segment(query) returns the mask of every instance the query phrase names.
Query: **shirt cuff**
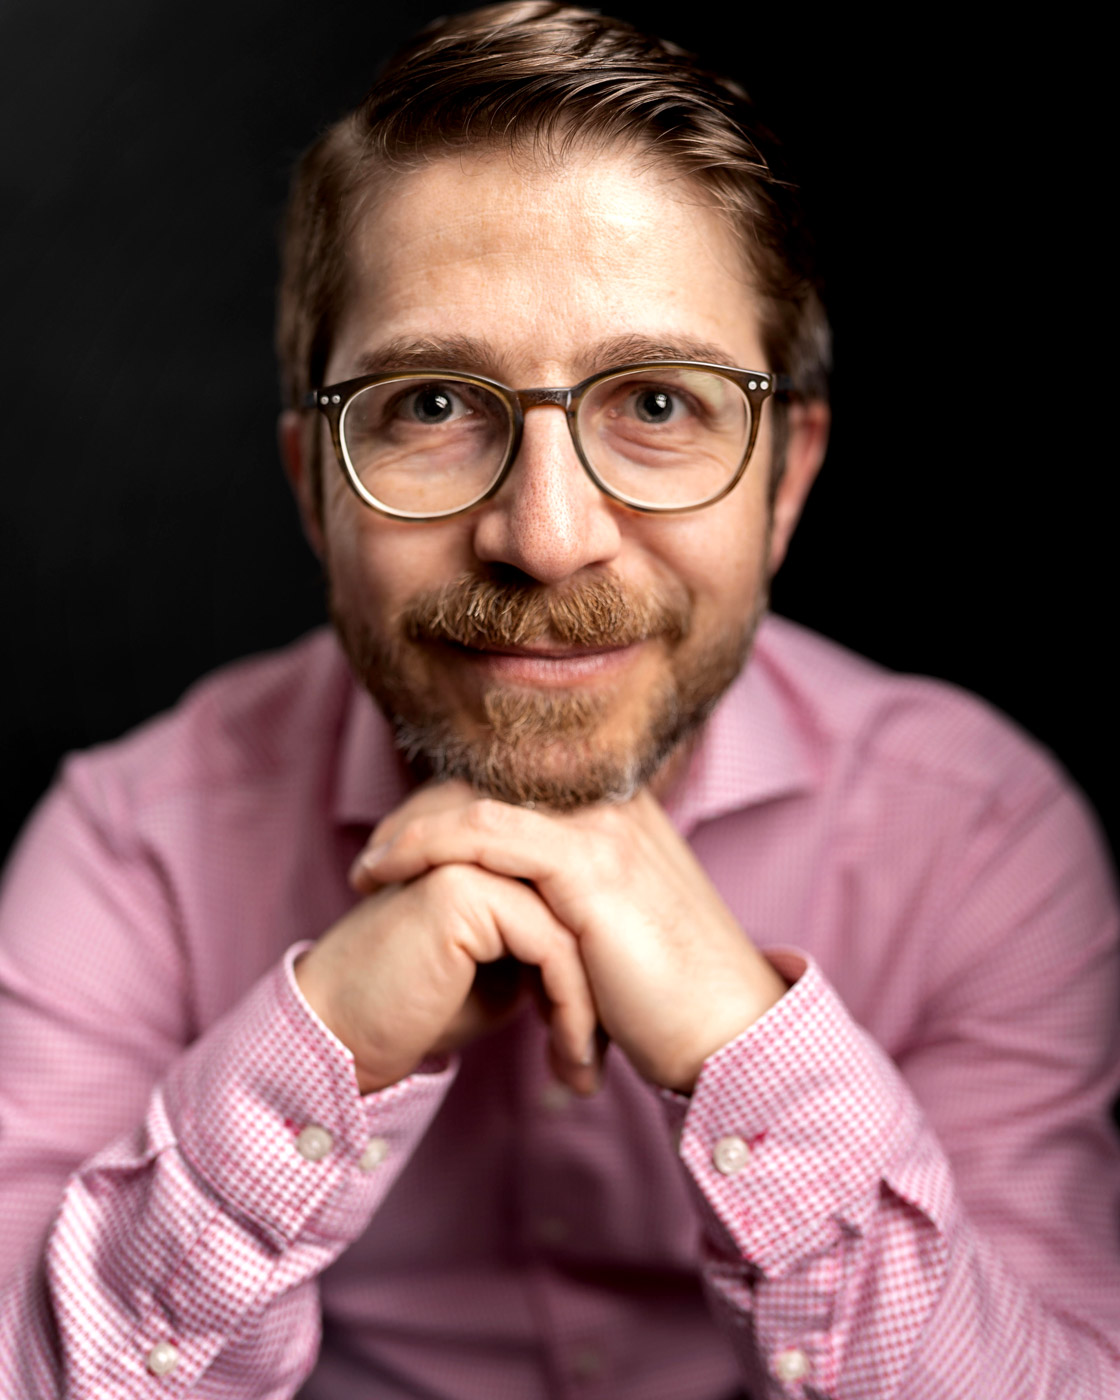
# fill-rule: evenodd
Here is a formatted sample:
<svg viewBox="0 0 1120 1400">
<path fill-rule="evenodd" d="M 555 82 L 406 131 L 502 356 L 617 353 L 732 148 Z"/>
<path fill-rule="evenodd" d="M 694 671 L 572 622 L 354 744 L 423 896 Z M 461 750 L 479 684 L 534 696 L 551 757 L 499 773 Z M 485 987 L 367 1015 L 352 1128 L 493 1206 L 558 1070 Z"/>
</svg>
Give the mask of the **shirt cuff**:
<svg viewBox="0 0 1120 1400">
<path fill-rule="evenodd" d="M 845 1231 L 862 1232 L 874 1209 L 879 1182 L 918 1127 L 916 1107 L 890 1059 L 853 1020 L 813 959 L 790 950 L 768 950 L 767 956 L 793 986 L 763 1017 L 706 1061 L 680 1123 L 682 1105 L 666 1102 L 666 1112 L 680 1124 L 680 1154 L 698 1194 L 710 1244 L 718 1253 L 744 1259 L 766 1278 L 778 1276 L 808 1253 L 833 1246 Z"/>
<path fill-rule="evenodd" d="M 176 1146 L 191 1169 L 219 1199 L 281 1248 L 309 1228 L 323 1241 L 355 1239 L 419 1142 L 457 1074 L 457 1060 L 427 1061 L 423 1069 L 376 1093 L 359 1096 L 350 1053 L 311 1010 L 295 983 L 291 965 L 310 944 L 299 943 L 221 1020 L 209 1029 L 176 1065 L 160 1090 L 165 1113 L 153 1115 L 151 1151 Z"/>
</svg>

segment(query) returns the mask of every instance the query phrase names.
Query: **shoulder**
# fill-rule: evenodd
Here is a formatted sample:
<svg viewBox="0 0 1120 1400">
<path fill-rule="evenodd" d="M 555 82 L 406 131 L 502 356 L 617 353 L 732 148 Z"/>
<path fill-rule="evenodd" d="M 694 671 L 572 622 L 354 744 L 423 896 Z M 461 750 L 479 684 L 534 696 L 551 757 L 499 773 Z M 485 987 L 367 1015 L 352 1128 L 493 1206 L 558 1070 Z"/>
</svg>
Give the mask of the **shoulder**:
<svg viewBox="0 0 1120 1400">
<path fill-rule="evenodd" d="M 1114 998 L 1118 973 L 1116 895 L 1111 862 L 1095 814 L 1054 755 L 994 707 L 948 682 L 892 672 L 785 620 L 771 619 L 760 637 L 756 659 L 781 695 L 786 725 L 794 725 L 813 760 L 814 777 L 802 826 L 812 849 L 796 866 L 807 887 L 804 927 L 829 930 L 813 948 L 850 1009 L 889 1048 L 905 1043 L 919 1020 L 958 1027 L 967 1016 L 1042 1017 L 1038 1005 L 1083 974 L 1082 997 Z M 838 949 L 855 947 L 860 957 L 837 957 Z"/>
<path fill-rule="evenodd" d="M 789 718 L 805 736 L 824 775 L 850 782 L 861 774 L 884 781 L 954 790 L 963 798 L 1016 802 L 1073 788 L 1071 780 L 1052 754 L 996 707 L 957 686 L 934 678 L 895 673 L 787 619 L 771 617 L 760 631 L 755 659 L 779 689 Z"/>
<path fill-rule="evenodd" d="M 157 808 L 163 803 L 206 793 L 211 798 L 225 789 L 247 794 L 321 770 L 335 751 L 353 686 L 345 660 L 329 630 L 320 628 L 279 651 L 247 658 L 217 670 L 191 687 L 177 705 L 117 740 L 67 757 L 59 782 L 81 802 L 102 808 L 107 816 Z"/>
</svg>

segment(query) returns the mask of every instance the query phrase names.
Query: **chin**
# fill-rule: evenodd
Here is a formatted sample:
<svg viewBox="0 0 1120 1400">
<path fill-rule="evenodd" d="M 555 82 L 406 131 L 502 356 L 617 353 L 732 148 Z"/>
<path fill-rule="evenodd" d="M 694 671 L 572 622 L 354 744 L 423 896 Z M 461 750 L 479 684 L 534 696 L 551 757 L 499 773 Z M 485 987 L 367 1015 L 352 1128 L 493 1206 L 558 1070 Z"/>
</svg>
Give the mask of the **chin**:
<svg viewBox="0 0 1120 1400">
<path fill-rule="evenodd" d="M 390 716 L 399 746 L 419 778 L 463 779 L 480 792 L 517 805 L 540 805 L 564 812 L 592 804 L 627 801 L 657 772 L 684 736 L 678 732 L 675 700 L 658 706 L 656 722 L 633 723 L 611 715 L 608 702 L 577 692 L 564 694 L 495 690 L 484 696 L 485 723 L 457 723 L 451 717 L 427 716 L 408 718 L 397 711 Z"/>
</svg>

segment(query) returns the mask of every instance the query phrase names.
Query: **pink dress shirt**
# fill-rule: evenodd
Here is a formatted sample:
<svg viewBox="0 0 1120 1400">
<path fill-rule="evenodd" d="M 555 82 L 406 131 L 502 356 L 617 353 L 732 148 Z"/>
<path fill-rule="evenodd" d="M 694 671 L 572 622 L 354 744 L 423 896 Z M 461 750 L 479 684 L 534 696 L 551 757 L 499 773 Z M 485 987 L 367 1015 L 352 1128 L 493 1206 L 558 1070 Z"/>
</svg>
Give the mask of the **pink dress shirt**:
<svg viewBox="0 0 1120 1400">
<path fill-rule="evenodd" d="M 577 1102 L 549 1078 L 536 1014 L 365 1099 L 357 1095 L 350 1058 L 298 995 L 291 958 L 352 903 L 345 872 L 372 824 L 409 790 L 383 720 L 353 684 L 332 637 L 325 632 L 207 679 L 174 711 L 116 744 L 71 759 L 26 832 L 5 879 L 0 924 L 0 1394 L 7 1400 L 192 1397 L 327 1400 L 724 1400 L 733 1395 L 841 1400 L 1096 1400 L 1120 1396 L 1120 1153 L 1107 1108 L 1120 1083 L 1116 915 L 1107 862 L 1080 801 L 1053 762 L 981 704 L 942 684 L 889 674 L 782 620 L 765 623 L 751 664 L 716 711 L 669 812 L 743 925 L 794 985 L 777 1007 L 708 1061 L 690 1101 L 649 1087 L 612 1051 L 602 1094 Z"/>
</svg>

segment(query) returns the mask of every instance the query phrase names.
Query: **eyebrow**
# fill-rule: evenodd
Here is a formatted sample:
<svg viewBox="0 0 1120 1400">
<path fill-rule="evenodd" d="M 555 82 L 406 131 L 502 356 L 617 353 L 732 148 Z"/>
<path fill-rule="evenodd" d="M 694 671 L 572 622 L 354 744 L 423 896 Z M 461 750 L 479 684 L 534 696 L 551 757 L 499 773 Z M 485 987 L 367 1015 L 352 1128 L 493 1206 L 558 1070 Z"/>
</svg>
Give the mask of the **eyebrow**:
<svg viewBox="0 0 1120 1400">
<path fill-rule="evenodd" d="M 463 336 L 447 337 L 393 338 L 358 356 L 355 362 L 357 374 L 374 374 L 393 370 L 444 369 L 484 375 L 488 368 L 498 363 L 500 357 L 490 342 Z"/>
<path fill-rule="evenodd" d="M 594 364 L 593 372 L 626 364 L 660 360 L 680 360 L 734 366 L 734 358 L 727 348 L 716 343 L 685 335 L 676 334 L 662 339 L 642 334 L 625 334 L 598 342 L 589 351 Z"/>
<path fill-rule="evenodd" d="M 354 376 L 393 371 L 443 369 L 501 379 L 509 357 L 487 339 L 464 336 L 434 337 L 394 337 L 359 355 L 355 361 Z M 682 360 L 732 366 L 734 360 L 727 348 L 714 342 L 677 334 L 661 338 L 644 334 L 632 333 L 606 338 L 582 349 L 579 354 L 580 378 L 628 364 L 667 360 Z"/>
</svg>

